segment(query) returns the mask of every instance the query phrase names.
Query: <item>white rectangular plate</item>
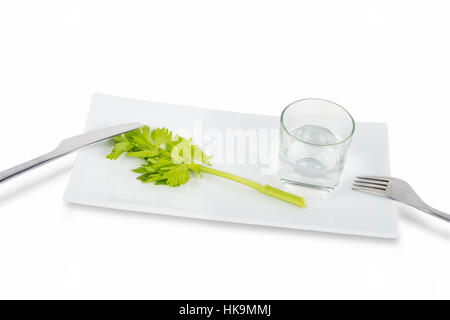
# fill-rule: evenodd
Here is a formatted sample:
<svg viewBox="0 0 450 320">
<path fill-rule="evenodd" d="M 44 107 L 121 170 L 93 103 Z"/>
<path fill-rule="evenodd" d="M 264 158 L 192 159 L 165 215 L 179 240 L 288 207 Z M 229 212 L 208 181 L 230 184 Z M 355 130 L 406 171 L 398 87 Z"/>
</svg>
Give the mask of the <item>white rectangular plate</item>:
<svg viewBox="0 0 450 320">
<path fill-rule="evenodd" d="M 70 180 L 65 195 L 65 200 L 73 203 L 127 210 L 211 220 L 289 228 L 388 238 L 397 238 L 397 228 L 394 205 L 390 200 L 351 190 L 352 179 L 357 175 L 390 175 L 387 128 L 386 124 L 366 123 L 357 123 L 356 129 L 340 184 L 335 190 L 324 197 L 305 193 L 308 208 L 303 209 L 262 194 L 250 188 L 222 178 L 206 174 L 201 179 L 193 174 L 190 183 L 174 188 L 140 183 L 130 170 L 139 166 L 139 159 L 122 157 L 114 162 L 105 158 L 111 149 L 111 143 L 105 142 L 86 148 L 78 153 Z M 154 127 L 163 126 L 194 137 L 194 142 L 208 148 L 208 142 L 221 137 L 227 145 L 231 133 L 244 129 L 248 133 L 257 133 L 258 144 L 267 142 L 268 157 L 258 158 L 255 164 L 251 162 L 252 152 L 240 160 L 222 152 L 211 143 L 209 147 L 215 152 L 212 162 L 215 168 L 240 175 L 261 183 L 283 188 L 276 174 L 270 170 L 272 164 L 266 159 L 277 159 L 277 133 L 279 122 L 278 117 L 220 111 L 152 102 L 141 101 L 100 94 L 96 94 L 93 98 L 86 131 L 126 122 L 140 122 Z M 244 152 L 252 147 L 249 139 L 242 144 Z M 263 139 L 265 133 L 273 139 Z M 196 141 L 196 135 L 205 141 Z"/>
</svg>

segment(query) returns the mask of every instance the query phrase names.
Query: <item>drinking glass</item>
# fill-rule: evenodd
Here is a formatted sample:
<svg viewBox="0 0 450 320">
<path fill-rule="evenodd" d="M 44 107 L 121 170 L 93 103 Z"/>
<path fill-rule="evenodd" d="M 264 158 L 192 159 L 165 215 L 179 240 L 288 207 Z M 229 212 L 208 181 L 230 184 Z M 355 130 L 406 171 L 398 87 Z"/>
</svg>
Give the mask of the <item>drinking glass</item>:
<svg viewBox="0 0 450 320">
<path fill-rule="evenodd" d="M 281 179 L 285 182 L 307 186 L 333 189 L 338 183 L 344 167 L 345 159 L 355 128 L 354 120 L 347 110 L 335 103 L 321 99 L 302 99 L 294 102 L 286 107 L 281 114 L 280 145 L 280 163 L 278 173 Z"/>
</svg>

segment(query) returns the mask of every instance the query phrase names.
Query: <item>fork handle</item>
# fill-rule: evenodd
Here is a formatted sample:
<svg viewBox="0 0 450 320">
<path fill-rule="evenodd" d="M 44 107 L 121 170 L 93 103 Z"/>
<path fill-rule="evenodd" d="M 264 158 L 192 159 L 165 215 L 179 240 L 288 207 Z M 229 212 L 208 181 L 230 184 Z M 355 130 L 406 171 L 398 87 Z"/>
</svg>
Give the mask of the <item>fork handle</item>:
<svg viewBox="0 0 450 320">
<path fill-rule="evenodd" d="M 427 205 L 423 205 L 425 206 L 417 206 L 416 208 L 420 210 L 436 217 L 448 221 L 446 222 L 450 222 L 450 214 L 445 213 L 441 211 L 431 207 Z"/>
<path fill-rule="evenodd" d="M 31 160 L 13 167 L 4 171 L 0 172 L 0 183 L 4 182 L 21 174 L 29 170 L 33 169 L 49 162 L 58 158 L 60 155 L 53 151 Z"/>
</svg>

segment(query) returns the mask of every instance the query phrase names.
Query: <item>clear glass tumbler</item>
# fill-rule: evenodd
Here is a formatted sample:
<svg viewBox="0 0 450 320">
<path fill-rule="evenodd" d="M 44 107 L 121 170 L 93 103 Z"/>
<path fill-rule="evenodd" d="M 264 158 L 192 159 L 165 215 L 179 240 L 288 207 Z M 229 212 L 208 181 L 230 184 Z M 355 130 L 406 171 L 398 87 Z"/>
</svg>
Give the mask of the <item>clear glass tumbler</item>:
<svg viewBox="0 0 450 320">
<path fill-rule="evenodd" d="M 281 115 L 279 177 L 286 182 L 307 186 L 333 189 L 338 183 L 344 167 L 345 159 L 355 128 L 354 120 L 347 110 L 335 103 L 321 99 L 303 99 L 292 103 L 285 108 Z"/>
</svg>

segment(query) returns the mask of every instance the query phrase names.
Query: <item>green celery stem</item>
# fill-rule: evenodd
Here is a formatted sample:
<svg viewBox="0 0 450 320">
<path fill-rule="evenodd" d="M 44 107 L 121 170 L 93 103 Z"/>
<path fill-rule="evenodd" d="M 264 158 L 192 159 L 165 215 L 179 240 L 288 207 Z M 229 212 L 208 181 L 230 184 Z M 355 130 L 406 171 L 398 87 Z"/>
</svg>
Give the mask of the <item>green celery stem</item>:
<svg viewBox="0 0 450 320">
<path fill-rule="evenodd" d="M 251 180 L 229 173 L 214 169 L 203 165 L 199 165 L 198 168 L 200 171 L 215 175 L 221 177 L 246 185 L 256 190 L 265 194 L 279 199 L 301 207 L 306 207 L 305 200 L 301 197 L 292 194 L 273 187 L 269 185 L 263 185 Z"/>
</svg>

